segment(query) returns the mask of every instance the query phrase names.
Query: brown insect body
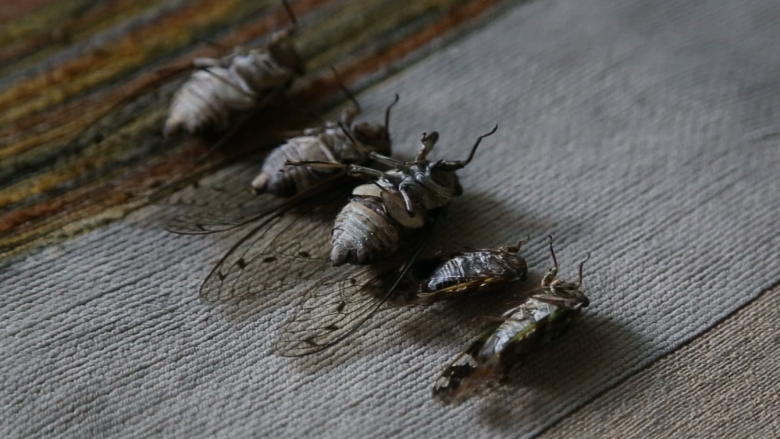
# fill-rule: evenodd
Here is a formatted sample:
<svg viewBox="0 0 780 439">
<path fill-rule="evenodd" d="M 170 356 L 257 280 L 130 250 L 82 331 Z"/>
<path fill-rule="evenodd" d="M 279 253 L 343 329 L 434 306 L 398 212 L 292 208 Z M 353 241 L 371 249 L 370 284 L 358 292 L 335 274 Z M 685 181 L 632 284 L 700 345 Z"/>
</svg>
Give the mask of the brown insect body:
<svg viewBox="0 0 780 439">
<path fill-rule="evenodd" d="M 530 353 L 561 335 L 580 313 L 581 309 L 589 305 L 589 300 L 581 291 L 583 261 L 580 267 L 580 279 L 576 284 L 557 279 L 558 267 L 550 239 L 550 247 L 555 266 L 549 270 L 542 280 L 540 292 L 532 295 L 520 304 L 504 313 L 501 317 L 502 323 L 490 327 L 447 367 L 436 382 L 433 391 L 433 396 L 445 402 L 458 401 L 484 384 L 501 380 Z"/>
<path fill-rule="evenodd" d="M 366 164 L 372 151 L 386 156 L 391 153 L 391 141 L 389 133 L 389 113 L 399 96 L 386 110 L 384 125 L 363 122 L 354 124 L 354 119 L 361 111 L 359 106 L 349 93 L 347 94 L 354 103 L 354 107 L 349 107 L 343 110 L 340 121 L 328 121 L 324 127 L 305 130 L 302 136 L 292 138 L 269 153 L 264 162 L 260 173 L 251 183 L 257 193 L 268 192 L 281 196 L 290 196 L 310 188 L 315 183 L 339 171 L 338 169 L 316 169 L 300 166 L 284 166 L 289 161 L 325 161 L 346 164 Z"/>
<path fill-rule="evenodd" d="M 438 210 L 448 205 L 451 200 L 463 192 L 455 172 L 469 163 L 482 139 L 496 131 L 497 127 L 493 131 L 480 137 L 475 144 L 468 159 L 464 161 L 431 161 L 426 158 L 438 139 L 438 133 L 425 134 L 422 139 L 422 148 L 415 161 L 403 162 L 374 153 L 369 155 L 372 160 L 390 166 L 393 170 L 385 172 L 365 167 L 328 162 L 290 162 L 289 165 L 306 166 L 317 169 L 345 169 L 348 174 L 373 179 L 374 183 L 361 185 L 354 189 L 350 201 L 337 216 L 332 233 L 332 249 L 330 258 L 333 265 L 338 266 L 346 263 L 362 265 L 371 263 L 391 254 L 398 248 L 401 236 L 406 230 L 423 228 Z"/>
<path fill-rule="evenodd" d="M 304 65 L 292 44 L 292 39 L 297 29 L 295 18 L 286 2 L 283 2 L 293 23 L 285 29 L 273 34 L 269 43 L 264 47 L 248 50 L 238 47 L 232 54 L 222 58 L 197 58 L 193 65 L 200 69 L 191 76 L 174 95 L 164 129 L 165 136 L 184 130 L 190 133 L 198 133 L 209 127 L 221 132 L 230 126 L 232 117 L 235 112 L 248 110 L 257 106 L 269 95 L 287 88 L 295 77 L 303 74 Z"/>
<path fill-rule="evenodd" d="M 512 282 L 527 279 L 527 265 L 524 259 L 518 254 L 521 246 L 522 242 L 516 246 L 502 247 L 495 249 L 489 249 L 465 251 L 454 254 L 440 256 L 438 266 L 420 283 L 416 299 L 421 303 L 431 303 L 443 300 L 450 300 L 473 294 L 482 294 L 492 292 Z"/>
</svg>

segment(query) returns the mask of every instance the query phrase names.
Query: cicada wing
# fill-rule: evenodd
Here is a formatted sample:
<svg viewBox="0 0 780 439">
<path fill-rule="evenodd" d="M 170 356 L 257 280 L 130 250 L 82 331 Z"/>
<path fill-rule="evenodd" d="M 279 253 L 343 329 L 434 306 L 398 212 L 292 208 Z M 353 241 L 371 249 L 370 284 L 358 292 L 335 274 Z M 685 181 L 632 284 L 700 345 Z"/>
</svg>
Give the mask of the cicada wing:
<svg viewBox="0 0 780 439">
<path fill-rule="evenodd" d="M 166 222 L 165 229 L 172 233 L 187 235 L 201 235 L 229 231 L 271 216 L 276 212 L 275 206 L 255 209 L 233 208 L 226 211 L 216 211 L 212 208 L 195 208 L 191 209 L 185 214 L 176 216 Z"/>
<path fill-rule="evenodd" d="M 202 235 L 233 230 L 252 223 L 258 223 L 275 216 L 289 212 L 305 213 L 318 209 L 318 206 L 329 203 L 336 203 L 339 209 L 345 204 L 350 190 L 354 181 L 342 173 L 321 180 L 308 189 L 286 199 L 281 199 L 271 194 L 255 195 L 246 190 L 242 190 L 238 193 L 217 188 L 197 188 L 194 195 L 180 196 L 169 203 L 161 204 L 165 208 L 176 210 L 165 223 L 166 230 L 172 233 L 187 235 Z M 205 197 L 218 201 L 214 203 L 203 203 L 190 198 L 204 198 L 203 193 L 206 189 L 215 192 Z"/>
<path fill-rule="evenodd" d="M 442 301 L 447 301 L 475 295 L 488 294 L 502 287 L 509 282 L 503 277 L 483 275 L 485 276 L 472 276 L 462 280 L 455 284 L 432 291 L 428 291 L 418 294 L 417 298 L 420 304 L 430 304 Z M 415 304 L 414 300 L 411 304 Z"/>
<path fill-rule="evenodd" d="M 351 335 L 370 319 L 392 298 L 400 291 L 399 287 L 431 238 L 434 220 L 419 233 L 418 239 L 406 239 L 406 244 L 396 254 L 373 266 L 361 266 L 347 265 L 328 269 L 329 273 L 309 286 L 296 313 L 283 329 L 275 350 L 278 355 L 289 357 L 298 357 L 314 354 L 336 345 Z"/>
<path fill-rule="evenodd" d="M 386 299 L 382 282 L 382 275 L 373 267 L 342 266 L 335 268 L 329 276 L 319 279 L 309 287 L 294 317 L 286 324 L 276 345 L 276 353 L 281 356 L 296 357 L 314 354 L 334 345 L 347 337 L 356 330 L 379 309 Z"/>
<path fill-rule="evenodd" d="M 275 249 L 275 239 L 301 239 L 295 235 L 295 229 L 290 226 L 302 217 L 292 214 L 284 215 L 278 214 L 264 219 L 258 224 L 252 224 L 248 231 L 217 263 L 201 286 L 200 295 L 205 301 L 213 303 L 223 303 L 237 300 L 249 296 L 261 296 L 282 290 L 289 284 L 304 281 L 321 267 L 327 265 L 327 259 L 315 256 L 307 256 L 303 251 L 281 252 Z M 327 237 L 327 223 L 323 222 L 320 232 Z"/>
<path fill-rule="evenodd" d="M 481 358 L 480 352 L 487 341 L 500 325 L 500 323 L 496 323 L 485 329 L 478 338 L 473 341 L 465 351 L 460 354 L 448 365 L 437 379 L 432 392 L 434 397 L 445 403 L 457 402 L 474 391 L 485 382 L 483 374 L 489 369 L 494 369 L 486 364 L 485 359 Z"/>
<path fill-rule="evenodd" d="M 335 217 L 346 202 L 349 192 L 348 187 L 332 187 L 331 191 L 306 199 L 298 198 L 295 204 L 289 204 L 289 199 L 282 208 L 277 209 L 271 214 L 259 215 L 250 222 L 240 226 L 244 230 L 244 234 L 217 263 L 201 286 L 200 295 L 206 302 L 217 303 L 231 302 L 249 296 L 257 297 L 271 294 L 322 276 L 325 269 L 329 267 L 330 237 Z"/>
</svg>

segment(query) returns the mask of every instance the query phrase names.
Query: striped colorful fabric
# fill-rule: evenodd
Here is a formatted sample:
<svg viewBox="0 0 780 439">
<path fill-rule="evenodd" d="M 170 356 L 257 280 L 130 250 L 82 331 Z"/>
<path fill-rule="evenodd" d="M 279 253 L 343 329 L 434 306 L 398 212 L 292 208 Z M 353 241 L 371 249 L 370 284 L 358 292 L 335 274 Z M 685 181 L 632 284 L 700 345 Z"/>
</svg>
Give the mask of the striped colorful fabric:
<svg viewBox="0 0 780 439">
<path fill-rule="evenodd" d="M 187 78 L 192 58 L 222 56 L 238 45 L 250 47 L 262 44 L 268 33 L 284 26 L 289 19 L 279 0 L 45 0 L 27 1 L 9 0 L 0 9 L 0 257 L 8 257 L 78 234 L 119 218 L 219 166 L 250 153 L 265 150 L 279 140 L 268 133 L 279 127 L 289 128 L 312 122 L 305 115 L 321 111 L 340 100 L 329 66 L 337 66 L 344 82 L 357 93 L 502 12 L 501 0 L 423 0 L 409 3 L 389 0 L 300 0 L 290 3 L 302 26 L 296 44 L 307 65 L 307 74 L 272 111 L 256 115 L 256 120 L 215 154 L 208 154 L 217 137 L 162 136 L 162 127 L 173 91 Z"/>
</svg>

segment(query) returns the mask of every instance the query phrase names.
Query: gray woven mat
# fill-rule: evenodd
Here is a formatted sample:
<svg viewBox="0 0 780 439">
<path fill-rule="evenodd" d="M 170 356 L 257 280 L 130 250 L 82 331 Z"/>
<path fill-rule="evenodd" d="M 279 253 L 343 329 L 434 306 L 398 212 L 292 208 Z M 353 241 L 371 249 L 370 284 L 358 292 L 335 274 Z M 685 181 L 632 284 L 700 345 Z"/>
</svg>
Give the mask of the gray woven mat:
<svg viewBox="0 0 780 439">
<path fill-rule="evenodd" d="M 536 275 L 551 264 L 542 236 L 555 234 L 564 276 L 574 277 L 578 260 L 589 250 L 593 255 L 586 269 L 585 291 L 593 301 L 584 318 L 561 342 L 533 357 L 504 387 L 452 409 L 430 399 L 431 384 L 444 365 L 479 331 L 475 314 L 499 312 L 501 303 L 389 311 L 332 355 L 296 360 L 276 358 L 268 352 L 279 327 L 292 310 L 286 296 L 263 312 L 226 310 L 199 303 L 196 286 L 236 236 L 182 237 L 165 233 L 156 220 L 157 208 L 146 209 L 134 217 L 19 262 L 2 272 L 0 431 L 3 437 L 301 437 L 384 437 L 484 437 L 493 433 L 526 438 L 563 416 L 606 387 L 700 333 L 779 279 L 776 224 L 780 209 L 779 148 L 780 3 L 772 1 L 532 1 L 359 98 L 375 118 L 396 91 L 402 95 L 392 125 L 399 152 L 412 154 L 422 131 L 439 130 L 443 136 L 435 157 L 464 158 L 474 138 L 497 123 L 501 126 L 462 175 L 468 193 L 456 202 L 441 231 L 446 240 L 477 246 L 502 246 L 530 233 L 533 238 L 525 254 Z"/>
<path fill-rule="evenodd" d="M 777 366 L 780 353 L 777 324 L 780 319 L 780 287 L 776 287 L 700 337 L 612 389 L 597 400 L 571 415 L 540 437 L 544 439 L 565 438 L 644 438 L 667 437 L 703 438 L 728 437 L 753 438 L 775 438 L 780 436 L 780 421 L 776 415 L 780 410 L 780 370 Z"/>
</svg>

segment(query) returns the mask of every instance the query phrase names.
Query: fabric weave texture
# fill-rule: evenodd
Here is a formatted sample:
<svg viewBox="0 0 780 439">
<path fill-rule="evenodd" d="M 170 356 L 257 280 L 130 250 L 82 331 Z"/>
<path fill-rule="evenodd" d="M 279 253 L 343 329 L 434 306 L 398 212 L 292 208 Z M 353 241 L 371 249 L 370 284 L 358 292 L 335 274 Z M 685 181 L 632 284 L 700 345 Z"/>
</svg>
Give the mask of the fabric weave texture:
<svg viewBox="0 0 780 439">
<path fill-rule="evenodd" d="M 6 267 L 2 271 L 0 429 L 3 437 L 391 437 L 531 437 L 612 385 L 699 334 L 778 281 L 780 262 L 776 224 L 780 209 L 780 111 L 779 3 L 767 0 L 730 1 L 549 0 L 519 5 L 505 16 L 359 96 L 367 119 L 379 118 L 395 92 L 401 95 L 391 123 L 396 152 L 411 157 L 423 132 L 437 130 L 442 136 L 432 155 L 437 158 L 464 158 L 476 137 L 498 124 L 498 132 L 484 141 L 473 162 L 460 174 L 466 193 L 454 203 L 439 231 L 440 240 L 478 247 L 509 246 L 528 234 L 533 238 L 522 250 L 533 276 L 528 289 L 551 264 L 544 236 L 554 234 L 563 278 L 575 279 L 577 262 L 590 251 L 583 290 L 592 300 L 582 319 L 559 342 L 529 359 L 504 385 L 454 408 L 440 405 L 430 397 L 436 375 L 480 330 L 480 315 L 494 315 L 509 307 L 501 297 L 422 309 L 385 311 L 344 345 L 326 355 L 296 359 L 277 358 L 270 352 L 279 328 L 292 311 L 293 290 L 273 301 L 232 310 L 199 302 L 197 286 L 237 235 L 185 237 L 163 231 L 157 207 L 146 208 L 129 218 Z M 248 186 L 253 169 L 245 164 L 212 179 L 246 174 Z"/>
</svg>

